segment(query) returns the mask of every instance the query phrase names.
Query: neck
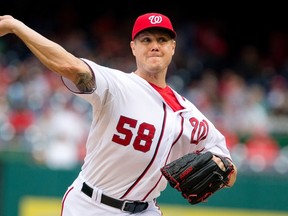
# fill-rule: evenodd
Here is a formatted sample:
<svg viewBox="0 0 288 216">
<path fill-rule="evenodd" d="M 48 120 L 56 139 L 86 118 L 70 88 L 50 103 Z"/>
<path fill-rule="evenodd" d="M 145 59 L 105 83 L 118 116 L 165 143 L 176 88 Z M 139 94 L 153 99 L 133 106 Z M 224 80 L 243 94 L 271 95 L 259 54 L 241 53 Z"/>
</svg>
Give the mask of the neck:
<svg viewBox="0 0 288 216">
<path fill-rule="evenodd" d="M 164 88 L 167 86 L 166 81 L 166 76 L 163 74 L 158 74 L 160 73 L 155 74 L 151 73 L 142 73 L 137 70 L 134 73 L 142 78 L 148 82 L 153 84 L 159 87 Z"/>
</svg>

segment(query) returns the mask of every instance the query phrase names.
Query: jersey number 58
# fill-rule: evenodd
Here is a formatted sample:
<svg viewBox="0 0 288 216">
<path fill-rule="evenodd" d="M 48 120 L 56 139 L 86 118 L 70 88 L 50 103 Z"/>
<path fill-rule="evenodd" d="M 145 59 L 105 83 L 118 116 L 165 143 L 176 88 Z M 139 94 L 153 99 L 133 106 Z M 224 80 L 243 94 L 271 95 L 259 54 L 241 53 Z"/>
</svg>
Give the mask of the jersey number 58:
<svg viewBox="0 0 288 216">
<path fill-rule="evenodd" d="M 129 145 L 133 140 L 133 145 L 134 149 L 139 151 L 146 152 L 150 150 L 153 138 L 154 138 L 155 132 L 155 127 L 152 125 L 144 122 L 138 125 L 137 124 L 137 120 L 129 118 L 124 116 L 120 116 L 118 123 L 116 127 L 117 130 L 119 134 L 114 134 L 112 138 L 112 141 L 121 145 L 125 146 Z M 133 129 L 134 129 L 138 126 L 137 134 L 133 134 Z"/>
</svg>

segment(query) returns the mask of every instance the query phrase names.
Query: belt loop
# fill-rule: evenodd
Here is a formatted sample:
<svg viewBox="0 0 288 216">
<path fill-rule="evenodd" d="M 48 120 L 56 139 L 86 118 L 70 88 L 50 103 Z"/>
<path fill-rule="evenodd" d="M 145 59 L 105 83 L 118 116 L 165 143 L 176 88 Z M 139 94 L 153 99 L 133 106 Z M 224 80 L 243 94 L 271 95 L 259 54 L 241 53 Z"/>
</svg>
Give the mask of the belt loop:
<svg viewBox="0 0 288 216">
<path fill-rule="evenodd" d="M 101 203 L 101 199 L 103 191 L 101 189 L 97 188 L 93 188 L 92 198 L 91 196 L 91 198 L 96 201 L 96 202 Z"/>
</svg>

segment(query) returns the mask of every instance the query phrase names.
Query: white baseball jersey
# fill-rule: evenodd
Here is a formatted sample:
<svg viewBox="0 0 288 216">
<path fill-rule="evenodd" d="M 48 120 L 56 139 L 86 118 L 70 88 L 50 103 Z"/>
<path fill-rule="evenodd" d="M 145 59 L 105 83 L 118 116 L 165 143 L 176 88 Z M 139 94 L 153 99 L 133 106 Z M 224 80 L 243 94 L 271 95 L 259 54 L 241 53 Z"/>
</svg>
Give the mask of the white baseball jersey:
<svg viewBox="0 0 288 216">
<path fill-rule="evenodd" d="M 101 66 L 87 59 L 83 59 L 91 68 L 95 75 L 96 83 L 96 90 L 90 94 L 76 94 L 91 103 L 93 110 L 93 119 L 86 146 L 87 152 L 80 174 L 82 180 L 102 190 L 106 195 L 120 199 L 151 201 L 159 196 L 161 191 L 165 189 L 167 182 L 161 174 L 160 169 L 164 164 L 176 159 L 183 155 L 197 150 L 210 151 L 215 154 L 230 158 L 230 154 L 226 146 L 224 137 L 204 115 L 190 102 L 174 91 L 176 97 L 184 109 L 174 112 L 159 93 L 145 80 L 134 73 L 125 73 L 121 71 Z"/>
</svg>

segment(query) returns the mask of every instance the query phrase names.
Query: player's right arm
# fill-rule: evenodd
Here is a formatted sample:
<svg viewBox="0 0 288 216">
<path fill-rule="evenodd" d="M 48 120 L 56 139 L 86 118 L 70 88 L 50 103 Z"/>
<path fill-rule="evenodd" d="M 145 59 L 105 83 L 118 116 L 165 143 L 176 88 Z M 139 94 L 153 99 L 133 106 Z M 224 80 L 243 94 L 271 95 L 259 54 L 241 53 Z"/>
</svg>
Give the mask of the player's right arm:
<svg viewBox="0 0 288 216">
<path fill-rule="evenodd" d="M 63 47 L 56 43 L 48 39 L 35 31 L 26 25 L 22 22 L 16 19 L 9 15 L 0 16 L 0 37 L 9 34 L 14 34 L 25 43 L 25 44 L 36 57 L 50 70 L 59 74 L 60 75 L 69 79 L 80 89 L 85 88 L 93 88 L 95 84 L 92 75 L 90 68 L 80 59 L 76 57 L 72 54 L 66 51 Z"/>
</svg>

